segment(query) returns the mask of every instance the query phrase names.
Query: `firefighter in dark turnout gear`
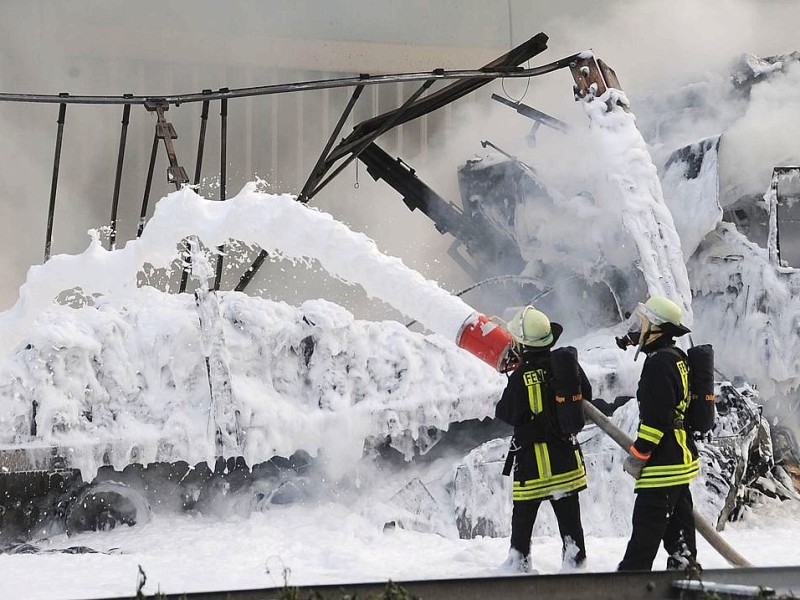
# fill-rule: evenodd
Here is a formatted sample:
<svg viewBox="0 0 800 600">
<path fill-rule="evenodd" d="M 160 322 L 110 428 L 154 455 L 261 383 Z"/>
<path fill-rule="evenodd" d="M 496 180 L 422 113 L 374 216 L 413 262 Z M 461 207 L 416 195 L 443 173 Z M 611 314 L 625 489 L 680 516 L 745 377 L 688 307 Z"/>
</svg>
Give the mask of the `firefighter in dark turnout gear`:
<svg viewBox="0 0 800 600">
<path fill-rule="evenodd" d="M 692 498 L 689 485 L 699 470 L 697 449 L 691 434 L 687 434 L 686 417 L 690 401 L 689 366 L 686 354 L 675 346 L 673 338 L 687 334 L 690 330 L 681 324 L 682 312 L 677 304 L 663 296 L 654 296 L 638 306 L 635 312 L 641 326 L 637 354 L 641 351 L 647 355 L 638 384 L 637 399 L 639 406 L 640 422 L 636 438 L 623 465 L 624 470 L 636 479 L 631 538 L 618 570 L 650 570 L 662 540 L 668 555 L 667 568 L 696 567 L 696 538 Z"/>
<path fill-rule="evenodd" d="M 509 330 L 515 342 L 515 350 L 519 357 L 519 365 L 509 377 L 508 383 L 496 408 L 496 417 L 515 428 L 504 474 L 509 475 L 513 467 L 513 500 L 511 546 L 505 567 L 531 572 L 530 549 L 533 526 L 542 501 L 549 500 L 555 513 L 562 542 L 562 556 L 565 566 L 583 566 L 586 554 L 578 497 L 578 492 L 586 488 L 587 480 L 583 456 L 574 437 L 584 424 L 581 401 L 583 397 L 591 398 L 591 387 L 577 360 L 577 351 L 570 347 L 551 350 L 564 329 L 557 323 L 551 323 L 545 314 L 527 305 L 509 324 Z"/>
</svg>

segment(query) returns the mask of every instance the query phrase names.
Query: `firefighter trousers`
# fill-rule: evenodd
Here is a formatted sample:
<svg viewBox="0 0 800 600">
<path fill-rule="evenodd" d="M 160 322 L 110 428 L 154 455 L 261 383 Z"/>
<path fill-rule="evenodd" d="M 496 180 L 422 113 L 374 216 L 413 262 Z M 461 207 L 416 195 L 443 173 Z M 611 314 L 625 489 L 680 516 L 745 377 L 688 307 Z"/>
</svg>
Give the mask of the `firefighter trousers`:
<svg viewBox="0 0 800 600">
<path fill-rule="evenodd" d="M 569 561 L 571 567 L 583 564 L 586 558 L 584 535 L 581 522 L 580 506 L 577 492 L 568 496 L 549 500 L 555 514 L 562 542 L 562 560 Z M 530 554 L 532 532 L 542 500 L 513 501 L 511 547 L 527 558 Z"/>
<path fill-rule="evenodd" d="M 624 556 L 618 567 L 618 571 L 641 570 L 651 570 L 661 541 L 668 554 L 667 568 L 679 568 L 696 564 L 697 549 L 692 497 L 688 484 L 679 486 L 643 489 L 638 491 L 634 506 L 632 520 L 632 534 Z"/>
</svg>

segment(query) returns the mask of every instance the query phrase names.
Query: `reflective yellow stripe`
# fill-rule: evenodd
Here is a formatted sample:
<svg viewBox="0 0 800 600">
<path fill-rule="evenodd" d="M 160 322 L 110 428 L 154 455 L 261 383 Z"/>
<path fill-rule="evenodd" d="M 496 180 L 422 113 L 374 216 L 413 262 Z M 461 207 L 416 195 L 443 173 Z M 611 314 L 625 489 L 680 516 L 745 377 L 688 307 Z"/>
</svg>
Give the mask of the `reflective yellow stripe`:
<svg viewBox="0 0 800 600">
<path fill-rule="evenodd" d="M 539 405 L 541 404 L 538 385 L 532 385 L 528 387 L 529 404 L 531 411 L 534 415 L 538 414 L 540 411 Z"/>
<path fill-rule="evenodd" d="M 552 477 L 518 482 L 515 481 L 512 496 L 514 500 L 528 500 L 547 497 L 555 493 L 565 493 L 585 487 L 587 483 L 586 473 L 583 464 L 579 463 L 579 467 L 572 471 Z"/>
<path fill-rule="evenodd" d="M 689 380 L 689 374 L 687 362 L 680 360 L 676 364 L 681 377 L 682 397 L 677 406 L 676 409 L 679 419 L 683 419 L 690 399 Z"/>
<path fill-rule="evenodd" d="M 659 443 L 663 436 L 663 432 L 655 428 L 648 426 L 644 424 L 641 424 L 638 431 L 638 436 L 645 440 L 649 441 L 655 444 Z"/>
<path fill-rule="evenodd" d="M 646 479 L 642 478 L 636 481 L 635 489 L 653 488 L 680 485 L 691 482 L 695 478 L 699 471 L 695 471 L 682 475 L 677 475 L 670 477 L 666 477 L 650 478 Z"/>
<path fill-rule="evenodd" d="M 548 449 L 546 443 L 534 443 L 534 450 L 536 458 L 537 466 L 540 478 L 549 478 L 552 474 Z"/>
<path fill-rule="evenodd" d="M 580 465 L 577 469 L 564 473 L 547 478 L 540 478 L 529 480 L 512 482 L 515 490 L 526 490 L 535 489 L 544 486 L 566 482 L 575 477 L 585 475 L 585 469 L 583 465 Z"/>
<path fill-rule="evenodd" d="M 642 475 L 636 482 L 634 489 L 663 487 L 679 485 L 692 481 L 699 472 L 699 464 L 696 459 L 687 465 L 674 465 L 648 466 L 643 469 Z"/>
<path fill-rule="evenodd" d="M 544 372 L 541 368 L 534 371 L 526 372 L 523 377 L 523 381 L 528 389 L 528 393 L 529 407 L 534 415 L 541 413 L 543 409 L 543 406 L 541 394 L 541 383 L 544 379 Z"/>
<path fill-rule="evenodd" d="M 568 484 L 563 484 L 540 489 L 533 491 L 519 491 L 515 490 L 512 495 L 512 499 L 516 501 L 541 499 L 556 494 L 565 494 L 569 492 L 582 489 L 587 486 L 587 479 L 585 475 Z"/>
<path fill-rule="evenodd" d="M 577 479 L 585 478 L 585 468 L 581 467 L 577 469 L 546 480 L 538 479 L 519 482 L 514 482 L 514 492 L 525 492 L 534 491 L 540 489 L 557 487 Z"/>
<path fill-rule="evenodd" d="M 682 450 L 684 464 L 689 464 L 693 461 L 693 457 L 687 445 L 687 435 L 685 430 L 679 429 L 674 430 L 676 441 L 677 441 Z"/>
<path fill-rule="evenodd" d="M 674 465 L 661 465 L 645 466 L 642 472 L 642 477 L 685 473 L 690 471 L 699 467 L 699 462 L 696 459 L 688 464 Z"/>
</svg>

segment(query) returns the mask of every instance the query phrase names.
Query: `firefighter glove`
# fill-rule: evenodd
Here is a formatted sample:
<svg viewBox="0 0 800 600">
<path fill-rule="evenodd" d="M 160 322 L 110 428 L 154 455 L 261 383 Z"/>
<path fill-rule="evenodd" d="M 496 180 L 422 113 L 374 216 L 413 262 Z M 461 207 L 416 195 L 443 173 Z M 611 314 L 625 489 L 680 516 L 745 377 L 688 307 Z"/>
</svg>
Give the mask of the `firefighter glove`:
<svg viewBox="0 0 800 600">
<path fill-rule="evenodd" d="M 623 462 L 623 470 L 635 479 L 639 479 L 641 475 L 642 470 L 650 457 L 649 455 L 644 455 L 639 452 L 632 446 L 629 449 L 629 454 Z"/>
</svg>

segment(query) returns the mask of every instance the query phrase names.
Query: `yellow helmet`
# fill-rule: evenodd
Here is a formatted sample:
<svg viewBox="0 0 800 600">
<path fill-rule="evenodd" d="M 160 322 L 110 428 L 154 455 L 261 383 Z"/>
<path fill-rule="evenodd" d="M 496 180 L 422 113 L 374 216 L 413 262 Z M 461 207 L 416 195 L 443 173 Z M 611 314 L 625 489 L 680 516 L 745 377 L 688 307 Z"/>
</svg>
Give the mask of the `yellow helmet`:
<svg viewBox="0 0 800 600">
<path fill-rule="evenodd" d="M 679 336 L 691 332 L 688 328 L 681 324 L 682 312 L 680 306 L 668 298 L 661 296 L 652 296 L 643 304 L 639 304 L 636 311 L 640 318 L 646 320 L 650 325 L 659 329 L 672 336 Z"/>
<path fill-rule="evenodd" d="M 516 342 L 525 346 L 543 348 L 553 345 L 564 329 L 557 323 L 551 323 L 546 315 L 529 304 L 518 312 L 511 320 L 508 325 L 509 333 Z"/>
</svg>

